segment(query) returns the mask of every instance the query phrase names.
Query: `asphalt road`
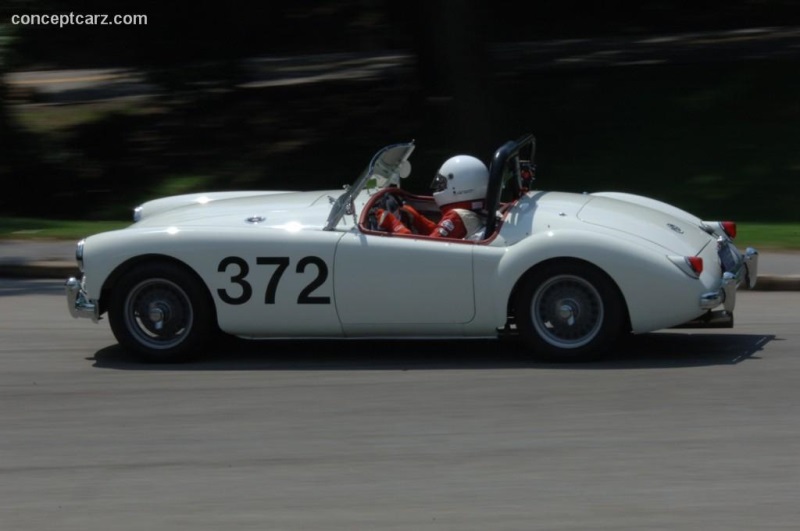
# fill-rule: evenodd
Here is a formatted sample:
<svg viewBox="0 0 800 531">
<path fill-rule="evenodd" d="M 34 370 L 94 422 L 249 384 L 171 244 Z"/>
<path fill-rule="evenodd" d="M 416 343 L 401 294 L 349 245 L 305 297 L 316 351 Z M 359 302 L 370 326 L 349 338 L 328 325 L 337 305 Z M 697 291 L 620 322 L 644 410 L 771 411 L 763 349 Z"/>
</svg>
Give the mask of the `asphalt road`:
<svg viewBox="0 0 800 531">
<path fill-rule="evenodd" d="M 740 292 L 736 329 L 713 331 L 668 331 L 633 338 L 604 363 L 576 366 L 534 365 L 511 346 L 495 342 L 291 342 L 226 345 L 214 359 L 184 366 L 164 367 L 135 364 L 115 346 L 107 324 L 69 318 L 59 281 L 0 281 L 0 529 L 17 530 L 261 529 L 266 530 L 456 529 L 460 530 L 735 530 L 796 529 L 800 516 L 800 337 L 798 292 Z"/>
</svg>

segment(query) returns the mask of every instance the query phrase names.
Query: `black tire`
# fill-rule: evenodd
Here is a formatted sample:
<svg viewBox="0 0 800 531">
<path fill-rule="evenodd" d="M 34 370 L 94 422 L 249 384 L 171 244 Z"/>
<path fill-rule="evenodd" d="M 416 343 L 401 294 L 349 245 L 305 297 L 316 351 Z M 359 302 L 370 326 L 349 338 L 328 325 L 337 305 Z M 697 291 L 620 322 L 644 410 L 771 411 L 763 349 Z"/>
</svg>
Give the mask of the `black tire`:
<svg viewBox="0 0 800 531">
<path fill-rule="evenodd" d="M 143 361 L 159 363 L 177 363 L 199 358 L 213 337 L 216 326 L 213 302 L 201 281 L 191 272 L 176 264 L 164 262 L 139 265 L 122 276 L 114 287 L 109 307 L 109 318 L 112 331 L 121 345 L 138 356 Z"/>
<path fill-rule="evenodd" d="M 625 312 L 624 302 L 614 283 L 603 272 L 587 263 L 575 262 L 559 262 L 546 265 L 535 270 L 524 279 L 518 292 L 515 305 L 517 326 L 521 339 L 538 360 L 549 362 L 587 362 L 601 359 L 610 345 L 618 338 L 623 327 Z"/>
</svg>

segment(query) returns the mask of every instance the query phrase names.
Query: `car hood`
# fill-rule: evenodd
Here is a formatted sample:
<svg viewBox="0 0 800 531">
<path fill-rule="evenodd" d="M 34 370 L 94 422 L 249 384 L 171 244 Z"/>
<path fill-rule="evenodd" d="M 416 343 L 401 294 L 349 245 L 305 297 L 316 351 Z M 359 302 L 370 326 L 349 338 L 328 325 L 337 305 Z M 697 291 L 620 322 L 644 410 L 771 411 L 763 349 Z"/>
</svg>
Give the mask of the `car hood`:
<svg viewBox="0 0 800 531">
<path fill-rule="evenodd" d="M 229 192 L 201 194 L 193 194 L 163 198 L 143 204 L 139 209 L 137 227 L 166 227 L 213 226 L 217 228 L 258 224 L 267 227 L 284 227 L 288 224 L 298 228 L 322 228 L 330 212 L 332 202 L 341 194 L 342 190 L 329 191 L 297 192 Z"/>
</svg>

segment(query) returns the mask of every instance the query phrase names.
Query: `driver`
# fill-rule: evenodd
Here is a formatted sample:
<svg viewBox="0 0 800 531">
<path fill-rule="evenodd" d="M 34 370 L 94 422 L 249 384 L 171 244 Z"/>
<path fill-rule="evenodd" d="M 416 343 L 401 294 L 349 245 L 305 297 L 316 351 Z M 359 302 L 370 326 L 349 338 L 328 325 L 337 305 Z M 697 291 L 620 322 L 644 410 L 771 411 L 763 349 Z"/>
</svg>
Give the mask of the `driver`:
<svg viewBox="0 0 800 531">
<path fill-rule="evenodd" d="M 379 209 L 376 213 L 379 227 L 392 233 L 425 235 L 436 238 L 482 239 L 481 231 L 485 225 L 485 217 L 482 213 L 488 183 L 489 173 L 484 163 L 475 157 L 467 155 L 459 155 L 450 158 L 441 166 L 431 184 L 434 199 L 443 214 L 437 225 L 409 205 L 404 205 L 393 211 Z"/>
</svg>

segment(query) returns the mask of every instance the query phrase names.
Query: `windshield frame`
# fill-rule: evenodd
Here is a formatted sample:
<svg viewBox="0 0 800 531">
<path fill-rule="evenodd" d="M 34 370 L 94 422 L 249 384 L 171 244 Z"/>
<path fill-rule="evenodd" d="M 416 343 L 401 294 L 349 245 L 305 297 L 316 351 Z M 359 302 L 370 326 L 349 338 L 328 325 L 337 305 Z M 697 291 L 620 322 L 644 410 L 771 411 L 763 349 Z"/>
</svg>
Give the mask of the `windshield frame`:
<svg viewBox="0 0 800 531">
<path fill-rule="evenodd" d="M 336 227 L 345 215 L 355 213 L 354 200 L 361 192 L 366 187 L 382 189 L 393 185 L 397 186 L 401 177 L 405 176 L 402 171 L 415 147 L 414 140 L 410 142 L 400 143 L 387 146 L 378 151 L 372 158 L 369 164 L 352 185 L 345 187 L 345 191 L 335 200 L 325 226 L 323 230 L 330 231 Z"/>
</svg>

